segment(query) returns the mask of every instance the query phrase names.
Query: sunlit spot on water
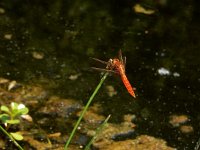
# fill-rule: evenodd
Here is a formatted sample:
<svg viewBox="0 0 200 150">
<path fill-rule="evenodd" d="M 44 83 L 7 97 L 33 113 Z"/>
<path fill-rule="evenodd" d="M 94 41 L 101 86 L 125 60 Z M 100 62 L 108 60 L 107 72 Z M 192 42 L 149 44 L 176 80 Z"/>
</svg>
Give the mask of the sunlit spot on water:
<svg viewBox="0 0 200 150">
<path fill-rule="evenodd" d="M 163 76 L 166 75 L 170 75 L 170 71 L 167 69 L 162 67 L 158 69 L 158 73 Z"/>
<path fill-rule="evenodd" d="M 174 72 L 173 75 L 175 77 L 180 77 L 180 74 L 178 72 Z"/>
<path fill-rule="evenodd" d="M 180 74 L 177 72 L 173 72 L 173 73 L 169 70 L 163 67 L 162 67 L 157 70 L 158 74 L 162 76 L 166 76 L 173 75 L 175 77 L 180 77 Z"/>
</svg>

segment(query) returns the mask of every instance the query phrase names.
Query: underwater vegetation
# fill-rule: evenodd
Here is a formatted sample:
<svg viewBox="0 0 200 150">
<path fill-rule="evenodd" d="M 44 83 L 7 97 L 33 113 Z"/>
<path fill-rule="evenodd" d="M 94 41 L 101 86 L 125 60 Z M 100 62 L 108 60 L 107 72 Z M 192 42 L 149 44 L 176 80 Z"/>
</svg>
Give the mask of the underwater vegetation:
<svg viewBox="0 0 200 150">
<path fill-rule="evenodd" d="M 9 137 L 10 133 L 17 133 L 23 137 L 22 141 L 17 141 L 23 149 L 63 148 L 88 100 L 101 79 L 103 75 L 90 70 L 91 66 L 103 68 L 89 58 L 97 58 L 101 60 L 120 59 L 120 64 L 110 60 L 108 70 L 121 73 L 114 73 L 107 76 L 106 80 L 86 111 L 69 145 L 73 149 L 84 148 L 94 136 L 98 133 L 91 147 L 102 149 L 109 149 L 117 146 L 121 148 L 127 145 L 133 148 L 135 143 L 143 143 L 139 148 L 143 149 L 146 145 L 154 147 L 156 142 L 160 147 L 190 150 L 199 148 L 199 129 L 200 115 L 199 111 L 200 103 L 199 54 L 200 40 L 199 1 L 186 1 L 152 0 L 148 1 L 112 0 L 104 1 L 100 0 L 52 1 L 30 1 L 18 0 L 14 1 L 0 0 L 0 104 L 3 108 L 0 126 L 7 131 L 8 135 L 1 131 L 0 138 L 0 146 L 9 149 L 17 149 L 16 145 L 11 142 Z M 19 115 L 13 118 L 6 113 L 7 108 L 11 111 L 11 103 L 22 104 L 29 110 L 28 115 L 33 121 L 27 120 Z M 99 133 L 95 132 L 103 123 L 110 114 L 111 117 Z M 127 60 L 115 57 L 120 48 Z M 14 124 L 9 124 L 9 119 L 14 120 Z M 5 124 L 10 125 L 7 130 Z M 132 97 L 136 94 L 136 100 Z M 13 134 L 12 138 L 17 136 Z"/>
</svg>

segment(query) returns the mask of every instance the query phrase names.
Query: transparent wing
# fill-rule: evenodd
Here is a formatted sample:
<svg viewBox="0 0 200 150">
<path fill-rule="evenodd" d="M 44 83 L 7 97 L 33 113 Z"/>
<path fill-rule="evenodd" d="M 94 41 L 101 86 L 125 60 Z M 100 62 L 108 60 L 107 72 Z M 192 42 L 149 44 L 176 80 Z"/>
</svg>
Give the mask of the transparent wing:
<svg viewBox="0 0 200 150">
<path fill-rule="evenodd" d="M 119 58 L 120 62 L 124 65 L 124 69 L 126 65 L 126 57 L 123 57 L 122 55 L 121 48 L 119 51 Z"/>
</svg>

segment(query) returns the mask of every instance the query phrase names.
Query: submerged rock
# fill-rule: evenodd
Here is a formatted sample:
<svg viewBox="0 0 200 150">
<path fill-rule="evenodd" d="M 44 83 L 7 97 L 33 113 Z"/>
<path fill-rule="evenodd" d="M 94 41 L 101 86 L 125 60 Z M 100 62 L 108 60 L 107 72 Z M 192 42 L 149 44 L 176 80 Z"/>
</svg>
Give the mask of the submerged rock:
<svg viewBox="0 0 200 150">
<path fill-rule="evenodd" d="M 124 116 L 124 121 L 119 124 L 111 123 L 107 123 L 107 124 L 98 134 L 95 138 L 93 145 L 94 148 L 100 150 L 175 150 L 174 148 L 167 146 L 166 142 L 164 140 L 155 138 L 147 135 L 144 135 L 136 136 L 135 129 L 136 125 L 133 122 L 136 116 L 131 114 L 128 114 Z M 99 123 L 98 126 L 105 120 L 98 112 L 96 109 L 96 112 L 91 110 L 95 109 L 89 109 L 89 110 L 87 114 L 84 118 L 85 122 L 85 124 L 83 123 L 82 127 L 80 130 L 84 131 L 89 136 L 93 137 L 95 134 L 95 129 L 98 127 L 92 128 L 92 126 L 96 120 L 97 123 Z M 102 120 L 101 122 L 98 120 Z M 96 113 L 96 115 L 93 114 Z"/>
<path fill-rule="evenodd" d="M 174 115 L 170 116 L 169 124 L 170 123 L 173 127 L 177 127 L 180 126 L 180 125 L 185 123 L 189 121 L 190 120 L 188 116 L 186 115 Z"/>
<path fill-rule="evenodd" d="M 0 104 L 8 105 L 12 102 L 22 103 L 26 105 L 30 108 L 31 107 L 35 107 L 40 103 L 47 99 L 48 99 L 49 95 L 48 92 L 41 87 L 39 86 L 30 85 L 26 85 L 19 83 L 15 81 L 11 81 L 7 79 L 1 78 L 0 79 L 0 100 L 1 98 Z"/>
<path fill-rule="evenodd" d="M 33 118 L 33 121 L 21 120 L 21 123 L 18 127 L 19 131 L 24 133 L 24 146 L 28 149 L 32 148 L 37 149 L 63 149 L 67 139 L 72 129 L 71 128 L 77 120 L 79 116 L 82 111 L 83 106 L 77 101 L 73 99 L 67 99 L 61 98 L 57 96 L 50 96 L 46 90 L 40 86 L 25 85 L 2 78 L 0 78 L 0 104 L 6 105 L 13 101 L 25 104 L 29 108 L 31 117 Z M 124 121 L 118 124 L 112 123 L 108 123 L 96 137 L 92 147 L 102 150 L 171 150 L 175 150 L 172 148 L 167 146 L 165 140 L 158 139 L 145 135 L 143 135 L 136 137 L 135 130 L 136 125 L 133 122 L 136 116 L 132 114 L 124 115 Z M 76 134 L 71 144 L 69 149 L 76 149 L 83 148 L 88 142 L 89 138 L 94 136 L 96 130 L 101 124 L 105 120 L 105 116 L 101 115 L 103 111 L 101 105 L 95 104 L 89 108 L 85 114 Z M 172 117 L 172 122 L 176 124 L 181 124 L 188 121 L 187 117 L 181 116 L 177 123 L 177 117 Z M 182 132 L 187 133 L 194 131 L 190 126 L 182 126 Z M 7 144 L 5 140 L 0 139 L 0 143 L 3 147 Z M 52 141 L 52 144 L 47 143 L 47 141 Z"/>
<path fill-rule="evenodd" d="M 168 146 L 167 146 L 165 141 L 161 139 L 159 139 L 146 135 L 140 135 L 142 136 L 138 136 L 136 139 L 132 140 L 127 140 L 123 141 L 113 142 L 107 145 L 99 145 L 99 150 L 174 150 L 176 149 Z"/>
<path fill-rule="evenodd" d="M 124 122 L 123 122 L 119 124 L 111 123 L 107 123 L 103 128 L 97 135 L 95 138 L 95 141 L 93 142 L 93 146 L 98 149 L 107 145 L 109 145 L 117 140 L 120 140 L 130 138 L 134 136 L 135 136 L 135 125 L 132 121 L 134 115 L 125 115 L 124 118 Z M 105 117 L 97 113 L 98 111 L 95 112 L 93 108 L 90 108 L 85 117 L 84 118 L 85 123 L 83 123 L 81 129 L 80 127 L 80 132 L 84 132 L 85 133 L 89 136 L 93 137 L 95 134 L 96 129 L 98 128 L 105 119 Z"/>
<path fill-rule="evenodd" d="M 40 108 L 37 113 L 42 115 L 55 116 L 63 118 L 68 118 L 73 114 L 77 113 L 82 107 L 81 104 L 76 101 L 72 99 L 62 99 L 58 97 L 54 96 L 52 96 L 43 107 Z"/>
</svg>

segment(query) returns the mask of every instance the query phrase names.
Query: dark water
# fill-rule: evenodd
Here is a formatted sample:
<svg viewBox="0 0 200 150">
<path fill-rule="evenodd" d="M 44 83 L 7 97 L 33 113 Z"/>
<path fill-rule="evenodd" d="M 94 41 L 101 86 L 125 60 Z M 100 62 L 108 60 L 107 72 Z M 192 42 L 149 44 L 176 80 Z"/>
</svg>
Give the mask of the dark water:
<svg viewBox="0 0 200 150">
<path fill-rule="evenodd" d="M 200 12 L 198 8 L 198 2 L 194 1 L 168 1 L 163 0 L 138 2 L 129 0 L 109 0 L 105 1 L 99 0 L 94 1 L 90 0 L 83 1 L 79 0 L 35 1 L 22 0 L 8 1 L 4 0 L 0 2 L 0 7 L 5 12 L 0 11 L 0 76 L 23 82 L 35 82 L 43 77 L 53 82 L 47 87 L 60 96 L 79 99 L 85 102 L 97 84 L 100 77 L 98 73 L 89 71 L 89 67 L 94 65 L 88 57 L 96 57 L 105 60 L 117 56 L 118 50 L 122 49 L 123 54 L 127 57 L 126 71 L 131 83 L 137 88 L 137 101 L 135 101 L 129 96 L 120 80 L 116 75 L 108 78 L 104 85 L 113 85 L 119 94 L 111 98 L 105 93 L 106 89 L 102 88 L 95 100 L 103 105 L 104 109 L 104 114 L 112 114 L 111 122 L 121 122 L 123 114 L 132 113 L 136 114 L 138 118 L 136 122 L 138 126 L 137 130 L 138 134 L 146 133 L 146 134 L 165 139 L 169 145 L 181 149 L 189 150 L 193 149 L 200 136 L 200 114 L 199 110 L 200 104 L 200 74 L 199 59 L 200 37 L 199 18 Z M 176 128 L 172 128 L 169 124 L 169 116 L 173 114 L 186 115 L 191 119 L 187 124 L 193 126 L 194 132 L 187 134 L 183 134 Z M 150 15 L 134 12 L 133 7 L 137 2 L 144 7 L 149 9 L 156 10 L 154 14 Z M 69 80 L 70 75 L 76 75 L 80 75 L 76 81 Z M 41 55 L 42 59 L 34 58 L 34 53 Z M 166 74 L 158 73 L 163 68 Z"/>
</svg>

